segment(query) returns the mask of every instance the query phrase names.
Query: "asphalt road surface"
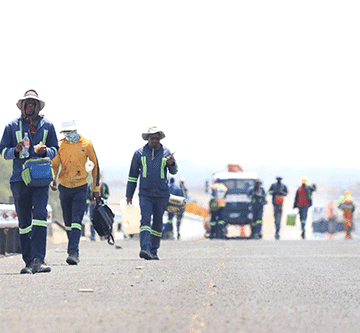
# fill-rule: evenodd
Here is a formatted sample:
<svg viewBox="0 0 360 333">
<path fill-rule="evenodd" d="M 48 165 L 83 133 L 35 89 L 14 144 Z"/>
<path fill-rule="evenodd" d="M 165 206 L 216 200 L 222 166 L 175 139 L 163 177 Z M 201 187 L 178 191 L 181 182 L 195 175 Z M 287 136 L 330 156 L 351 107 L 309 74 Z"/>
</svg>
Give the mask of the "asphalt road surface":
<svg viewBox="0 0 360 333">
<path fill-rule="evenodd" d="M 322 240 L 204 240 L 162 241 L 158 261 L 147 261 L 139 258 L 139 240 L 134 239 L 118 239 L 115 246 L 109 246 L 105 241 L 82 241 L 79 266 L 69 266 L 65 263 L 66 255 L 66 242 L 48 244 L 47 260 L 52 269 L 49 274 L 20 275 L 19 271 L 23 266 L 21 256 L 17 255 L 0 258 L 0 332 L 214 332 L 360 332 L 360 244 L 358 240 L 346 241 L 342 239 Z"/>
</svg>

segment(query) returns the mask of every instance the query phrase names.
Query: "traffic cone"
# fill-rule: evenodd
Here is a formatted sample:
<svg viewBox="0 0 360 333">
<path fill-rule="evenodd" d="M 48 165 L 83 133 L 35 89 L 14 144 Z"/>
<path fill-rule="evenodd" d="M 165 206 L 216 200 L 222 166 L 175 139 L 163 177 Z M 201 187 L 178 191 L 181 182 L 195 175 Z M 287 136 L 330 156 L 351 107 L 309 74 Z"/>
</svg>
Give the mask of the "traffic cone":
<svg viewBox="0 0 360 333">
<path fill-rule="evenodd" d="M 241 225 L 240 228 L 240 236 L 241 238 L 245 238 L 246 237 L 245 230 L 245 225 Z"/>
</svg>

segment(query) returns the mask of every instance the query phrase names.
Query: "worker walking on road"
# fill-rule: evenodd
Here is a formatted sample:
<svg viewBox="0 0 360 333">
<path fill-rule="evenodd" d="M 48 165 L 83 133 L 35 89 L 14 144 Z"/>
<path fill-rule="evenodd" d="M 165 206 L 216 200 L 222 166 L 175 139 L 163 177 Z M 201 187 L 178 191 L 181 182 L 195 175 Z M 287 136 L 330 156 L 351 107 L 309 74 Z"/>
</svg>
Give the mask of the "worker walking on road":
<svg viewBox="0 0 360 333">
<path fill-rule="evenodd" d="M 80 262 L 79 255 L 79 245 L 82 227 L 82 222 L 86 207 L 87 183 L 87 174 L 86 166 L 88 159 L 93 163 L 92 175 L 93 181 L 93 200 L 100 200 L 99 188 L 100 174 L 97 158 L 95 151 L 91 142 L 78 134 L 75 121 L 64 121 L 60 132 L 64 134 L 64 138 L 61 142 L 58 154 L 51 163 L 55 174 L 55 179 L 61 166 L 61 170 L 59 176 L 59 185 L 60 199 L 68 240 L 68 246 L 67 250 L 68 254 L 66 261 L 69 265 L 76 265 Z M 58 188 L 55 180 L 50 185 L 51 189 L 55 192 Z"/>
<path fill-rule="evenodd" d="M 316 189 L 316 185 L 314 184 L 310 186 L 307 186 L 307 179 L 306 177 L 302 177 L 301 182 L 302 185 L 299 187 L 296 193 L 293 207 L 299 209 L 300 218 L 302 231 L 301 236 L 304 240 L 305 238 L 305 229 L 308 211 L 309 207 L 313 206 L 312 205 L 312 193 L 317 190 Z"/>
<path fill-rule="evenodd" d="M 53 124 L 38 113 L 45 107 L 45 102 L 39 99 L 37 92 L 34 90 L 28 90 L 24 95 L 16 104 L 21 111 L 21 116 L 6 125 L 0 144 L 0 155 L 7 160 L 13 160 L 13 171 L 10 180 L 10 186 L 13 194 L 16 212 L 18 216 L 19 226 L 20 240 L 22 252 L 22 257 L 25 263 L 25 267 L 19 273 L 26 274 L 50 272 L 51 268 L 45 264 L 44 260 L 46 253 L 47 223 L 47 208 L 49 192 L 49 186 L 33 187 L 27 186 L 22 179 L 23 164 L 30 158 L 35 158 L 48 157 L 52 159 L 56 156 L 58 149 L 58 142 L 55 130 Z M 28 146 L 27 156 L 23 153 L 26 142 Z M 28 138 L 25 143 L 26 133 Z"/>
<path fill-rule="evenodd" d="M 266 203 L 266 193 L 263 187 L 259 186 L 263 183 L 257 178 L 255 181 L 255 185 L 248 190 L 248 195 L 251 201 L 251 205 L 252 209 L 253 219 L 251 227 L 251 238 L 258 239 L 262 238 L 262 228 L 263 208 Z"/>
<path fill-rule="evenodd" d="M 184 210 L 183 210 L 178 214 L 168 212 L 168 219 L 167 223 L 164 224 L 163 233 L 163 239 L 173 239 L 174 237 L 173 232 L 173 220 L 176 215 L 177 229 L 177 239 L 180 239 L 180 229 L 181 221 L 183 216 Z M 170 181 L 169 190 L 170 194 L 177 196 L 184 197 L 186 198 L 186 191 L 184 186 L 184 182 L 180 179 L 180 186 L 176 185 L 175 182 L 175 178 L 171 176 Z"/>
<path fill-rule="evenodd" d="M 139 194 L 139 200 L 141 213 L 140 238 L 140 249 L 139 257 L 147 260 L 158 260 L 159 258 L 157 253 L 160 246 L 160 240 L 162 236 L 163 220 L 163 215 L 170 196 L 167 177 L 167 172 L 174 175 L 178 170 L 176 162 L 169 149 L 162 145 L 160 142 L 165 136 L 164 132 L 159 129 L 155 126 L 148 128 L 148 132 L 142 134 L 142 138 L 148 142 L 147 144 L 136 151 L 133 156 L 130 168 L 126 192 L 126 200 L 128 205 L 132 203 L 133 196 L 137 185 L 138 178 L 140 177 Z"/>
<path fill-rule="evenodd" d="M 218 178 L 211 186 L 212 194 L 210 202 L 211 221 L 210 222 L 210 239 L 217 238 L 224 239 L 226 234 L 225 229 L 225 223 L 223 215 L 224 208 L 226 205 L 225 199 L 228 189 Z"/>
<path fill-rule="evenodd" d="M 288 193 L 287 187 L 283 184 L 281 183 L 282 177 L 277 176 L 279 177 L 276 177 L 277 182 L 272 184 L 269 190 L 269 194 L 272 195 L 272 201 L 274 210 L 275 228 L 276 229 L 275 234 L 275 239 L 279 239 L 280 237 L 279 233 L 280 231 L 281 224 L 282 210 L 283 206 L 284 198 Z"/>
<path fill-rule="evenodd" d="M 352 196 L 350 191 L 346 190 L 344 193 L 344 195 L 340 197 L 337 206 L 339 209 L 343 210 L 344 229 L 346 234 L 345 237 L 347 239 L 352 239 L 351 234 L 352 227 L 353 223 L 353 214 L 355 210 L 354 199 Z"/>
</svg>

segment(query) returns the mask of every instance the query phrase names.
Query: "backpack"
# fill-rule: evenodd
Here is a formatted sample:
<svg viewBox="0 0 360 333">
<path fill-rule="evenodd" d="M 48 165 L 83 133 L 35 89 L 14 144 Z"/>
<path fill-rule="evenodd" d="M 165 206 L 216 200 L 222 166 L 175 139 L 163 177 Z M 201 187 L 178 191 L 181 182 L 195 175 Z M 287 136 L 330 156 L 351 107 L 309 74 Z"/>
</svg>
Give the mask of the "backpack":
<svg viewBox="0 0 360 333">
<path fill-rule="evenodd" d="M 94 228 L 100 237 L 105 237 L 107 240 L 109 245 L 114 245 L 115 242 L 112 233 L 115 214 L 112 211 L 110 207 L 106 204 L 102 198 L 97 201 L 91 215 L 91 221 Z"/>
</svg>

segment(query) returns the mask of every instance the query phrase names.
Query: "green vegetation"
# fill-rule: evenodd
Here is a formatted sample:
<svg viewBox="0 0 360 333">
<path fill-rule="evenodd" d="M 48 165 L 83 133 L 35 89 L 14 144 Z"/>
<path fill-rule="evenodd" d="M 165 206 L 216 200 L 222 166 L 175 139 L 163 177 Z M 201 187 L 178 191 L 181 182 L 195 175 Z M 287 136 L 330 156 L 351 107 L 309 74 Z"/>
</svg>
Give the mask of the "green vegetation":
<svg viewBox="0 0 360 333">
<path fill-rule="evenodd" d="M 12 161 L 7 161 L 0 157 L 0 202 L 4 203 L 8 203 L 9 201 L 9 197 L 12 196 L 12 195 L 9 182 L 12 172 Z"/>
</svg>

